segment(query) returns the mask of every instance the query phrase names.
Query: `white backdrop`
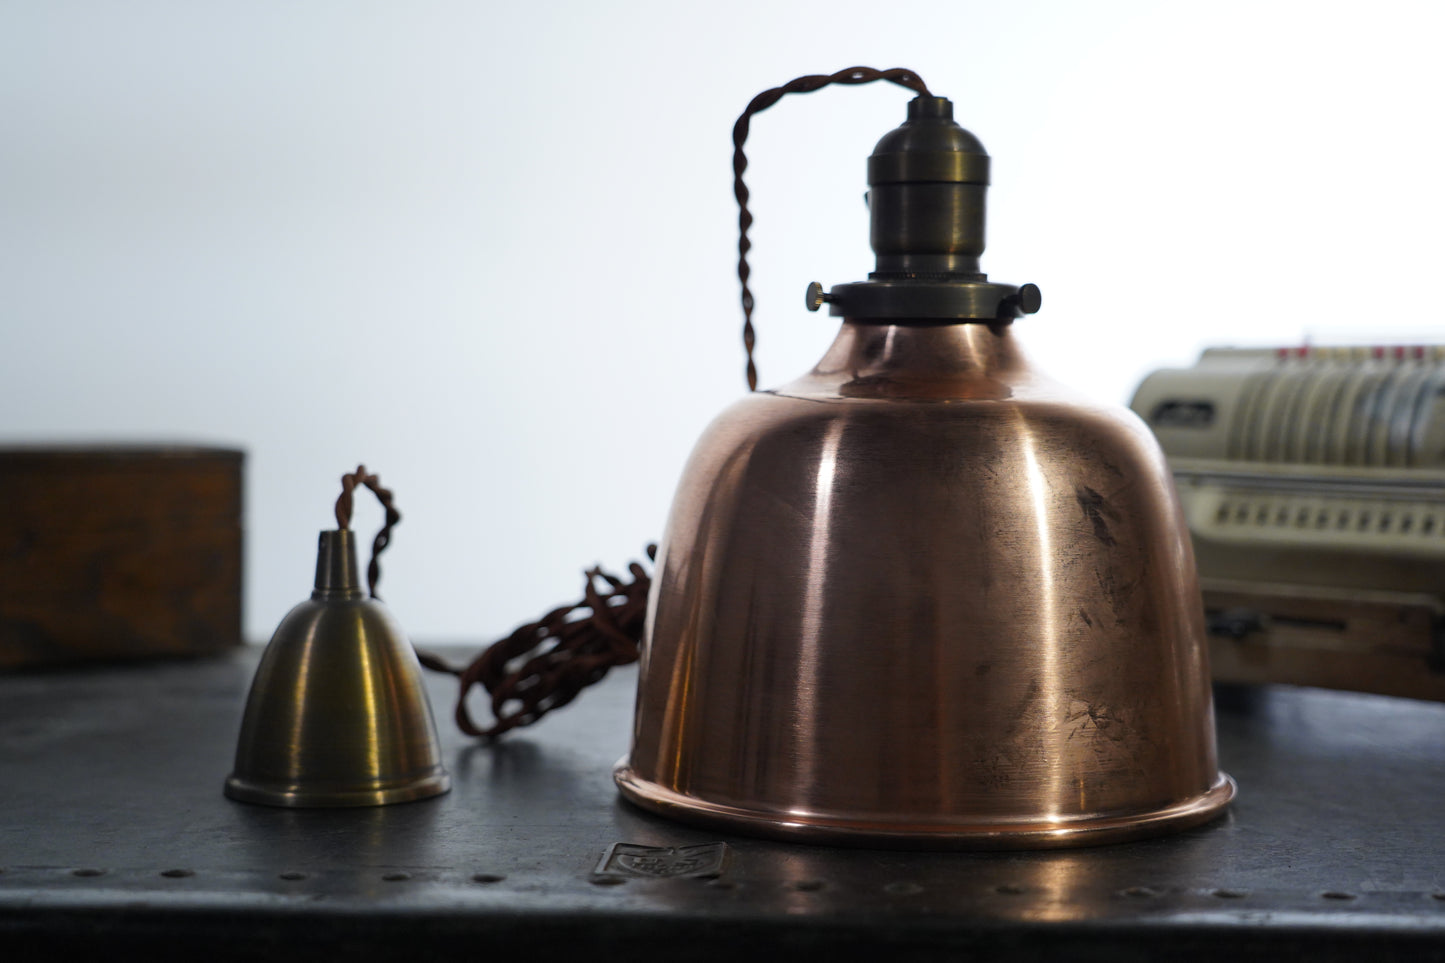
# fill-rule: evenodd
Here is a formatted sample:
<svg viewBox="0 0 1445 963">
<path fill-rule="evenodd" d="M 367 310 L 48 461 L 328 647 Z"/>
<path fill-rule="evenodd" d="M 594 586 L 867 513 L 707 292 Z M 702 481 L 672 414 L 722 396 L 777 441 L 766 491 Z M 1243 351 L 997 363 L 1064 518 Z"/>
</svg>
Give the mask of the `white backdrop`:
<svg viewBox="0 0 1445 963">
<path fill-rule="evenodd" d="M 1054 377 L 1121 404 L 1149 369 L 1190 362 L 1202 345 L 1441 336 L 1436 279 L 1445 258 L 1440 97 L 1445 88 L 1441 4 L 823 2 L 304 2 L 0 1 L 0 441 L 199 440 L 248 449 L 246 631 L 259 639 L 309 590 L 315 531 L 328 525 L 339 474 L 363 460 L 395 488 L 405 516 L 390 553 L 382 592 L 414 638 L 482 642 L 578 593 L 585 564 L 619 566 L 659 535 L 678 472 L 702 426 L 743 391 L 729 138 L 735 116 L 755 93 L 798 76 L 859 64 L 916 68 L 995 158 L 986 271 L 999 280 L 1041 285 L 1045 309 L 1017 327 L 1034 360 Z M 908 92 L 883 84 L 790 97 L 754 121 L 751 143 L 759 362 L 765 387 L 805 371 L 829 343 L 835 323 L 802 309 L 804 285 L 861 280 L 870 268 L 863 177 L 872 142 L 902 119 Z"/>
</svg>

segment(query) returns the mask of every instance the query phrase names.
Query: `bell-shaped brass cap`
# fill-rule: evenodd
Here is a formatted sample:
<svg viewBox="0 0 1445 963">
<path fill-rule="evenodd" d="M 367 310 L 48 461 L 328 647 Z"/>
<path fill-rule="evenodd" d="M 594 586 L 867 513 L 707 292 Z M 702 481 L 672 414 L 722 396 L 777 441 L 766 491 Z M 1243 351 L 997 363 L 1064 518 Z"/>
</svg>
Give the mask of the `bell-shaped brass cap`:
<svg viewBox="0 0 1445 963">
<path fill-rule="evenodd" d="M 435 725 L 416 656 L 400 626 L 383 606 L 367 597 L 360 584 L 353 533 L 347 529 L 320 534 L 315 591 L 283 619 L 264 653 L 251 689 L 238 744 L 234 770 L 225 783 L 225 795 L 240 801 L 290 807 L 374 806 L 425 798 L 447 792 L 451 780 L 442 765 Z"/>
</svg>

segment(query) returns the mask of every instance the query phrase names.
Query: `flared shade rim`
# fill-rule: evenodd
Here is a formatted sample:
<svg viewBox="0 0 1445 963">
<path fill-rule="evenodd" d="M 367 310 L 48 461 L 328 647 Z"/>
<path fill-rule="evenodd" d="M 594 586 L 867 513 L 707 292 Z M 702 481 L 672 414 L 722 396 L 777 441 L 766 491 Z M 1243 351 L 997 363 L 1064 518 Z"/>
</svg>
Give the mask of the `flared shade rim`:
<svg viewBox="0 0 1445 963">
<path fill-rule="evenodd" d="M 1106 844 L 1163 835 L 1205 824 L 1221 816 L 1238 789 L 1233 779 L 1221 771 L 1206 791 L 1160 807 L 1050 819 L 1029 815 L 1014 819 L 971 820 L 967 815 L 947 817 L 936 814 L 842 814 L 788 810 L 717 803 L 672 790 L 637 775 L 625 756 L 614 769 L 613 777 L 624 799 L 646 810 L 668 818 L 737 833 L 785 841 L 869 848 L 987 850 L 1072 848 Z"/>
</svg>

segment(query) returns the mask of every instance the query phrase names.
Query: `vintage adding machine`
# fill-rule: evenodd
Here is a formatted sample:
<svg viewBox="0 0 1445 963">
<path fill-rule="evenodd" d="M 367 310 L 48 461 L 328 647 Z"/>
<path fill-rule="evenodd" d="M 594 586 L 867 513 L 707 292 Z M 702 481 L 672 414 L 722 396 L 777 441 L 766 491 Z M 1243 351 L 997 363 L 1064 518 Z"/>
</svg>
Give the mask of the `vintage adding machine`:
<svg viewBox="0 0 1445 963">
<path fill-rule="evenodd" d="M 1210 630 L 1214 677 L 1225 681 L 1284 682 L 1445 701 L 1445 374 L 1445 346 L 1207 349 L 1193 368 L 1157 370 L 1141 383 L 1130 405 L 1155 431 L 1172 468 L 1195 548 Z"/>
</svg>

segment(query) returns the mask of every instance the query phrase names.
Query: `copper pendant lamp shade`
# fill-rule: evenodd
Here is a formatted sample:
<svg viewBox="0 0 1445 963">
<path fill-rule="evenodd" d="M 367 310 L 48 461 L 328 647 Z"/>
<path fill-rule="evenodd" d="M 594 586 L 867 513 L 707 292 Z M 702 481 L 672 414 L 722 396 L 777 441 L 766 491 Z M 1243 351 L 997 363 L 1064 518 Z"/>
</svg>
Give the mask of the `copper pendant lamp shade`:
<svg viewBox="0 0 1445 963">
<path fill-rule="evenodd" d="M 1128 410 L 1092 404 L 1031 369 L 1019 349 L 1010 321 L 1040 304 L 1037 288 L 992 284 L 978 270 L 989 159 L 976 139 L 953 123 L 947 99 L 921 96 L 910 104 L 908 122 L 882 140 L 869 163 L 874 248 L 880 263 L 868 282 L 810 290 L 810 307 L 826 301 L 845 323 L 814 371 L 775 390 L 750 395 L 722 414 L 703 435 L 681 479 L 659 557 L 642 663 L 632 749 L 614 774 L 626 799 L 663 815 L 743 832 L 795 840 L 893 847 L 1022 848 L 1084 845 L 1151 835 L 1203 823 L 1221 813 L 1235 787 L 1218 769 L 1202 608 L 1190 543 L 1164 459 L 1148 429 Z"/>
</svg>

